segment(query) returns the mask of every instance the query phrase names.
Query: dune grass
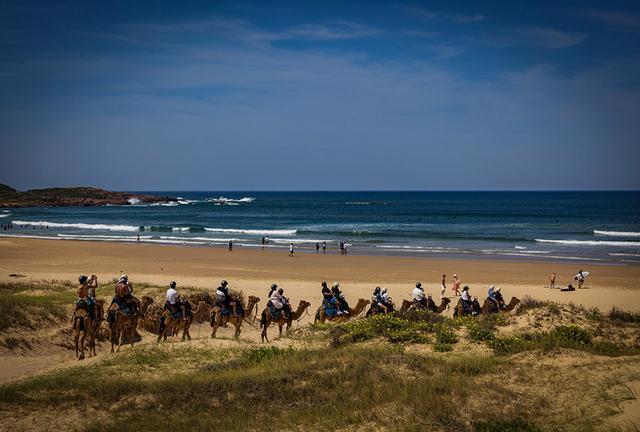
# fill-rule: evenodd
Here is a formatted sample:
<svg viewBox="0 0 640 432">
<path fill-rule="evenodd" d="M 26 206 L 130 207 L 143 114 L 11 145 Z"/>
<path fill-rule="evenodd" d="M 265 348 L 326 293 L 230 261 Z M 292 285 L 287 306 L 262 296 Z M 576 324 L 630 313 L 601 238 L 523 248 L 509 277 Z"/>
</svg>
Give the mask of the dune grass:
<svg viewBox="0 0 640 432">
<path fill-rule="evenodd" d="M 73 286 L 66 282 L 56 281 L 39 281 L 35 282 L 0 282 L 0 331 L 10 328 L 17 327 L 36 329 L 68 317 L 69 311 L 76 297 Z"/>
<path fill-rule="evenodd" d="M 127 356 L 121 356 L 95 366 L 89 374 L 81 368 L 74 368 L 0 387 L 0 404 L 34 410 L 45 406 L 51 409 L 64 409 L 70 406 L 81 406 L 88 400 L 100 401 L 100 406 L 110 406 L 125 400 L 129 403 L 119 404 L 118 415 L 89 426 L 87 430 L 166 430 L 169 423 L 172 430 L 263 430 L 288 429 L 282 426 L 292 424 L 312 430 L 346 428 L 366 425 L 407 430 L 427 430 L 434 428 L 466 429 L 458 402 L 471 396 L 470 382 L 505 363 L 478 356 L 428 357 L 406 352 L 401 347 L 392 345 L 376 346 L 350 345 L 335 350 L 262 348 L 223 352 L 173 350 L 169 359 L 158 349 L 141 349 Z M 188 357 L 192 363 L 180 369 L 173 369 Z M 157 369 L 168 373 L 155 373 L 151 380 L 146 372 Z M 114 379 L 115 368 L 122 372 Z M 200 413 L 185 416 L 184 411 Z"/>
</svg>

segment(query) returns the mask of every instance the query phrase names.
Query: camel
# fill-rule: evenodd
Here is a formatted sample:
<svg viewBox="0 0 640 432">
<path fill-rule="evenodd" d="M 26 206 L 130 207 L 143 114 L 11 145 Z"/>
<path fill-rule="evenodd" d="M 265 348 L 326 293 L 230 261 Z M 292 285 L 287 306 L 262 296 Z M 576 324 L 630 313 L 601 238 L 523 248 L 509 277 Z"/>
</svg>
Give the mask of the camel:
<svg viewBox="0 0 640 432">
<path fill-rule="evenodd" d="M 267 334 L 267 330 L 271 323 L 273 322 L 277 323 L 279 330 L 279 335 L 281 338 L 283 325 L 287 323 L 286 333 L 289 333 L 293 320 L 297 320 L 301 318 L 303 313 L 310 307 L 310 303 L 304 300 L 301 300 L 295 312 L 291 313 L 291 318 L 287 319 L 282 311 L 277 320 L 273 320 L 269 307 L 265 307 L 261 315 L 260 327 L 262 328 L 261 338 L 263 342 L 269 342 Z"/>
<path fill-rule="evenodd" d="M 495 303 L 488 298 L 486 298 L 481 308 L 481 314 L 488 314 L 502 312 L 507 313 L 512 311 L 520 302 L 519 298 L 512 297 L 511 301 L 506 305 L 504 309 L 500 310 L 496 307 Z"/>
<path fill-rule="evenodd" d="M 72 326 L 73 337 L 75 344 L 76 357 L 82 361 L 85 357 L 84 353 L 85 347 L 85 340 L 86 338 L 89 351 L 89 357 L 97 355 L 95 348 L 95 336 L 100 325 L 100 321 L 93 321 L 86 310 L 82 309 L 76 309 L 73 315 L 72 320 L 73 328 Z"/>
<path fill-rule="evenodd" d="M 164 310 L 160 317 L 164 317 L 164 323 L 165 327 L 163 331 L 158 334 L 158 343 L 162 339 L 166 340 L 167 334 L 178 335 L 176 334 L 182 329 L 182 338 L 183 342 L 187 338 L 191 340 L 189 329 L 197 316 L 201 323 L 206 320 L 206 316 L 208 311 L 208 306 L 204 301 L 200 301 L 195 309 L 187 319 L 174 319 L 171 315 L 168 310 Z"/>
<path fill-rule="evenodd" d="M 212 331 L 211 338 L 215 338 L 217 330 L 220 326 L 224 326 L 225 324 L 230 323 L 235 327 L 235 331 L 234 338 L 239 338 L 241 331 L 241 326 L 244 319 L 250 317 L 254 307 L 256 308 L 261 298 L 254 296 L 249 296 L 246 309 L 239 300 L 236 302 L 238 307 L 239 316 L 222 316 L 218 313 L 222 310 L 219 306 L 214 306 L 211 310 L 211 323 Z"/>
<path fill-rule="evenodd" d="M 346 321 L 352 318 L 354 318 L 361 314 L 362 312 L 371 301 L 360 298 L 357 303 L 355 307 L 351 309 L 351 314 L 346 314 L 338 315 L 331 317 L 327 316 L 322 305 L 317 309 L 315 316 L 314 323 L 320 322 L 323 323 L 328 320 L 329 321 Z"/>
<path fill-rule="evenodd" d="M 481 308 L 477 300 L 474 300 L 473 307 L 474 315 L 495 313 L 491 311 L 491 305 L 486 304 L 491 300 L 486 299 L 482 307 Z M 513 297 L 510 302 L 505 308 L 499 312 L 507 313 L 512 311 L 520 302 L 519 298 Z M 469 315 L 469 313 L 464 311 L 462 305 L 462 300 L 460 299 L 458 303 L 454 309 L 454 318 L 460 316 Z"/>
<path fill-rule="evenodd" d="M 135 314 L 126 315 L 121 311 L 116 303 L 112 303 L 108 310 L 109 311 L 115 311 L 115 318 L 110 327 L 111 331 L 111 352 L 114 353 L 114 346 L 117 345 L 115 352 L 119 352 L 120 347 L 125 343 L 130 343 L 133 347 L 135 340 L 135 333 L 137 326 L 139 316 L 144 316 L 148 308 L 153 302 L 151 298 L 144 296 L 138 309 Z"/>
<path fill-rule="evenodd" d="M 442 298 L 439 306 L 437 306 L 433 302 L 428 309 L 425 309 L 434 313 L 439 314 L 446 310 L 451 300 L 446 297 Z M 416 308 L 412 301 L 404 299 L 400 311 L 406 311 L 410 309 L 416 309 Z"/>
</svg>

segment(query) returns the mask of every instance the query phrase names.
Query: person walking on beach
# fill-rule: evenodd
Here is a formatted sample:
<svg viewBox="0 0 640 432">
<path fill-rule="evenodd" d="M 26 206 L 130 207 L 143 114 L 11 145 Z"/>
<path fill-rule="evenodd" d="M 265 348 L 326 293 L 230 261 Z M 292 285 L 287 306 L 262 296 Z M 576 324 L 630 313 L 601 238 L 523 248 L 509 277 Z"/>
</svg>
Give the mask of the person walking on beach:
<svg viewBox="0 0 640 432">
<path fill-rule="evenodd" d="M 264 235 L 261 239 L 262 250 L 264 250 L 265 244 L 265 239 Z"/>
<path fill-rule="evenodd" d="M 294 247 L 293 243 L 290 243 L 289 250 L 289 257 L 294 257 Z"/>
<path fill-rule="evenodd" d="M 583 269 L 580 269 L 578 273 L 574 278 L 578 283 L 578 289 L 582 288 L 582 286 L 584 283 L 586 276 L 586 274 L 583 274 Z"/>
<path fill-rule="evenodd" d="M 229 240 L 228 247 L 229 252 L 232 252 L 233 248 L 233 241 L 231 240 Z"/>
<path fill-rule="evenodd" d="M 457 274 L 454 274 L 453 276 L 453 280 L 452 289 L 454 293 L 455 296 L 460 296 L 460 288 L 461 282 Z"/>
<path fill-rule="evenodd" d="M 323 241 L 322 246 L 322 250 L 324 255 L 326 252 L 326 241 Z"/>
<path fill-rule="evenodd" d="M 551 289 L 555 289 L 556 273 L 554 272 L 550 274 L 549 281 L 549 288 Z"/>
<path fill-rule="evenodd" d="M 446 274 L 444 274 L 442 275 L 441 286 L 441 294 L 440 299 L 442 299 L 445 297 L 446 289 Z"/>
<path fill-rule="evenodd" d="M 316 249 L 316 253 L 319 253 L 320 246 L 318 242 L 317 241 L 315 245 Z"/>
</svg>

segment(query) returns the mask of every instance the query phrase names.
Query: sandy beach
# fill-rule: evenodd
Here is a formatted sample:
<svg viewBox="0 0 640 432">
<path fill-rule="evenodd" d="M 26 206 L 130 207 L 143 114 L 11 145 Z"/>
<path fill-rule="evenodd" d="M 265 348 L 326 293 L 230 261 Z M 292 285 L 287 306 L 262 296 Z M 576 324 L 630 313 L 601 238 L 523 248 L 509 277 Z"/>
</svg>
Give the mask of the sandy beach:
<svg viewBox="0 0 640 432">
<path fill-rule="evenodd" d="M 489 285 L 500 286 L 506 298 L 529 295 L 541 299 L 580 304 L 607 310 L 614 306 L 630 310 L 640 310 L 640 266 L 565 264 L 546 262 L 467 260 L 374 256 L 345 256 L 302 253 L 290 259 L 285 251 L 255 250 L 235 248 L 233 252 L 217 248 L 56 240 L 12 239 L 3 238 L 0 242 L 0 280 L 17 280 L 9 274 L 21 274 L 27 277 L 18 280 L 41 279 L 76 280 L 78 274 L 96 274 L 103 283 L 125 272 L 136 285 L 136 281 L 164 285 L 175 279 L 179 286 L 191 286 L 213 290 L 221 279 L 227 279 L 232 287 L 254 295 L 265 296 L 271 283 L 277 282 L 294 303 L 302 299 L 310 301 L 314 309 L 320 302 L 320 284 L 322 280 L 339 281 L 346 296 L 353 302 L 358 298 L 369 298 L 375 285 L 386 286 L 396 302 L 409 297 L 415 281 L 421 281 L 429 294 L 439 298 L 441 274 L 447 274 L 447 296 L 452 296 L 451 277 L 456 272 L 464 285 L 469 285 L 473 295 L 484 298 Z M 580 267 L 591 272 L 583 289 L 571 293 L 548 289 L 548 274 L 557 272 L 557 286 L 566 286 Z M 110 295 L 111 285 L 100 288 L 99 295 Z"/>
</svg>

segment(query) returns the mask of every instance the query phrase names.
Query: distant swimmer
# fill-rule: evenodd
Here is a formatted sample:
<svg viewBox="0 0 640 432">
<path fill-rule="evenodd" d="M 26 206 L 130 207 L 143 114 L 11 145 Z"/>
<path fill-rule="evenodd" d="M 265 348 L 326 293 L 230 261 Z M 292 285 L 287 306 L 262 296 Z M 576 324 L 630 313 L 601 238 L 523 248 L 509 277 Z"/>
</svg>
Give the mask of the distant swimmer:
<svg viewBox="0 0 640 432">
<path fill-rule="evenodd" d="M 551 273 L 549 277 L 549 288 L 551 289 L 555 289 L 556 275 L 555 271 L 554 273 Z"/>
<path fill-rule="evenodd" d="M 461 283 L 460 279 L 459 279 L 457 274 L 455 274 L 453 275 L 452 286 L 452 290 L 454 293 L 454 295 L 459 296 L 461 295 L 460 291 L 460 287 Z"/>
<path fill-rule="evenodd" d="M 294 247 L 293 243 L 290 243 L 289 248 L 289 257 L 294 257 Z"/>
<path fill-rule="evenodd" d="M 440 298 L 442 299 L 445 297 L 446 289 L 446 274 L 444 274 L 442 275 L 441 286 L 441 294 Z"/>
</svg>

